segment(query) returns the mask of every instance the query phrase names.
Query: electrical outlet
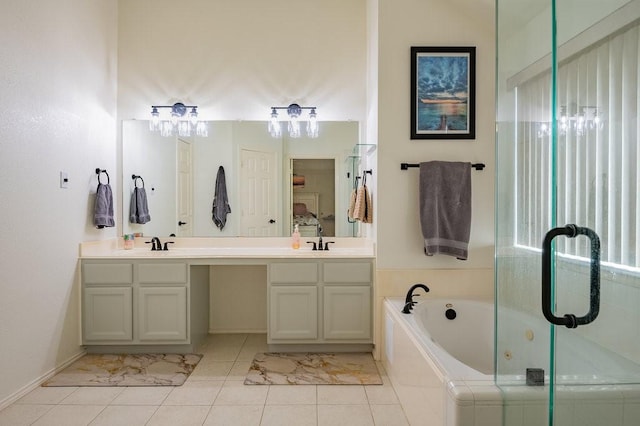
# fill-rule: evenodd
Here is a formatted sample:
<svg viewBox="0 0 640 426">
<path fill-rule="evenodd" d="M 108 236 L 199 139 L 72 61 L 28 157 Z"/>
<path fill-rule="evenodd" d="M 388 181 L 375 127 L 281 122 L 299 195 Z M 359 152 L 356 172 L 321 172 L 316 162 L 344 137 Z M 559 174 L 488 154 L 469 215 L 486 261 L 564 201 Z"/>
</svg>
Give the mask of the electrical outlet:
<svg viewBox="0 0 640 426">
<path fill-rule="evenodd" d="M 67 189 L 69 184 L 68 172 L 61 171 L 60 174 L 60 188 Z"/>
</svg>

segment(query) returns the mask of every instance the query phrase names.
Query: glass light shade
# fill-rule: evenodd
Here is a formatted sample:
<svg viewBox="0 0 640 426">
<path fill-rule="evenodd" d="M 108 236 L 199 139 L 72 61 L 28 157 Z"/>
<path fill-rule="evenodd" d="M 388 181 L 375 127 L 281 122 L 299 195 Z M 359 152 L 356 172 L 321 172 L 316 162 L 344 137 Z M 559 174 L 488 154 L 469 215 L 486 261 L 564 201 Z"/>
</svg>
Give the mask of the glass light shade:
<svg viewBox="0 0 640 426">
<path fill-rule="evenodd" d="M 194 127 L 197 125 L 198 121 L 198 115 L 197 111 L 195 107 L 194 106 L 189 114 L 189 118 L 191 123 Z"/>
<path fill-rule="evenodd" d="M 315 109 L 312 109 L 309 115 L 309 120 L 307 123 L 307 133 L 308 137 L 313 138 L 317 138 L 318 136 L 318 128 L 317 117 L 315 111 Z"/>
<path fill-rule="evenodd" d="M 202 137 L 207 137 L 208 135 L 208 127 L 206 123 L 202 121 L 198 121 L 197 125 L 196 126 L 196 135 Z"/>
<path fill-rule="evenodd" d="M 151 113 L 151 119 L 149 123 L 150 129 L 152 131 L 159 131 L 160 129 L 160 116 L 159 111 L 154 106 Z"/>
</svg>

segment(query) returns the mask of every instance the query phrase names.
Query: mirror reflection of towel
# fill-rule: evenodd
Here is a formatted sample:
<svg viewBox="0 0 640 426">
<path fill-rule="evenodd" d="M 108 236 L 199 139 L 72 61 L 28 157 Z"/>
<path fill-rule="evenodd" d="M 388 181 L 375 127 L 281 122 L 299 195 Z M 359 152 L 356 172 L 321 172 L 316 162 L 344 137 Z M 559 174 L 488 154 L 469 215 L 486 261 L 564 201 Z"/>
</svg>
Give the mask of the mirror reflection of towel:
<svg viewBox="0 0 640 426">
<path fill-rule="evenodd" d="M 439 253 L 456 257 L 461 260 L 466 260 L 468 255 L 468 246 L 470 234 L 471 218 L 471 163 L 455 162 L 432 161 L 420 164 L 420 178 L 419 182 L 420 202 L 420 219 L 424 243 L 424 251 L 427 256 Z"/>
<path fill-rule="evenodd" d="M 212 209 L 212 218 L 216 226 L 221 230 L 223 229 L 226 224 L 226 218 L 228 213 L 231 213 L 231 209 L 228 202 L 225 173 L 224 168 L 220 166 L 217 173 L 215 187 L 215 191 Z"/>
<path fill-rule="evenodd" d="M 366 184 L 362 184 L 364 185 L 359 186 L 356 193 L 353 211 L 353 218 L 360 221 L 364 223 L 373 223 L 373 209 L 371 195 Z"/>
<path fill-rule="evenodd" d="M 109 184 L 105 184 L 99 183 L 97 189 L 94 210 L 94 225 L 99 229 L 115 226 L 113 211 L 113 203 L 112 190 Z"/>
<path fill-rule="evenodd" d="M 144 224 L 150 221 L 151 219 L 148 208 L 146 191 L 144 187 L 135 187 L 131 197 L 130 208 L 130 223 Z"/>
</svg>

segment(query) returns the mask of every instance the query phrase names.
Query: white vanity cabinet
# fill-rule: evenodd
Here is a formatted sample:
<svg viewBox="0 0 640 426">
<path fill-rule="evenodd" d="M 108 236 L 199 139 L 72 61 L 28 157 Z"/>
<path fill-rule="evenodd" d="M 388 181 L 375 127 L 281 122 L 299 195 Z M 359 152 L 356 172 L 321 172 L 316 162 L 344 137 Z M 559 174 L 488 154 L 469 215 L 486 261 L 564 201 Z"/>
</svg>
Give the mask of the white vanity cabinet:
<svg viewBox="0 0 640 426">
<path fill-rule="evenodd" d="M 83 298 L 82 317 L 83 333 L 82 339 L 84 345 L 139 345 L 162 344 L 189 344 L 189 267 L 185 261 L 163 261 L 159 262 L 104 260 L 82 260 L 82 288 Z"/>
<path fill-rule="evenodd" d="M 138 265 L 137 314 L 137 323 L 138 339 L 142 342 L 158 342 L 171 341 L 178 342 L 187 340 L 187 293 L 188 271 L 187 263 L 142 263 Z"/>
<path fill-rule="evenodd" d="M 370 259 L 362 260 L 333 260 L 270 262 L 269 267 L 269 278 L 268 343 L 273 344 L 359 343 L 372 343 L 372 275 L 373 265 Z"/>
<path fill-rule="evenodd" d="M 106 264 L 102 263 L 90 263 L 82 265 L 82 276 L 83 286 L 82 291 L 83 309 L 82 313 L 83 321 L 83 342 L 87 343 L 94 342 L 103 342 L 112 343 L 125 342 L 130 343 L 133 339 L 133 265 L 129 263 Z"/>
<path fill-rule="evenodd" d="M 269 270 L 269 281 L 268 338 L 274 340 L 315 340 L 318 336 L 318 266 L 316 262 L 288 262 L 284 263 L 271 263 Z"/>
</svg>

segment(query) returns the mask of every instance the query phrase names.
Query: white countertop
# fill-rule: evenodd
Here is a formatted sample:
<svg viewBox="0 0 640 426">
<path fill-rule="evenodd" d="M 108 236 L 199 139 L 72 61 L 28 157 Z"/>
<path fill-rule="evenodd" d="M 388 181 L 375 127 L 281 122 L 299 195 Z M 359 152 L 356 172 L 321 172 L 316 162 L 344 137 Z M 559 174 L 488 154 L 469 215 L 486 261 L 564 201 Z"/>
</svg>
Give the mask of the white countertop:
<svg viewBox="0 0 640 426">
<path fill-rule="evenodd" d="M 142 237 L 135 240 L 135 248 L 128 250 L 123 249 L 123 242 L 118 239 L 105 240 L 81 243 L 80 248 L 80 259 L 106 259 L 110 258 L 125 259 L 156 258 L 181 259 L 228 258 L 238 259 L 275 258 L 375 258 L 374 242 L 368 239 L 360 238 L 341 238 L 325 237 L 324 242 L 332 241 L 329 250 L 313 251 L 312 246 L 304 241 L 299 249 L 290 248 L 291 239 L 287 237 L 261 238 L 239 237 L 207 238 L 181 238 L 167 237 L 161 239 L 163 246 L 166 240 L 175 242 L 168 245 L 169 251 L 154 251 L 150 249 L 151 245 L 146 243 L 150 238 Z M 317 238 L 309 238 L 309 240 L 317 241 Z"/>
</svg>

